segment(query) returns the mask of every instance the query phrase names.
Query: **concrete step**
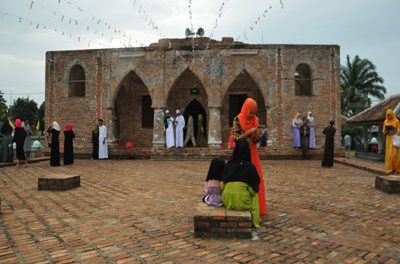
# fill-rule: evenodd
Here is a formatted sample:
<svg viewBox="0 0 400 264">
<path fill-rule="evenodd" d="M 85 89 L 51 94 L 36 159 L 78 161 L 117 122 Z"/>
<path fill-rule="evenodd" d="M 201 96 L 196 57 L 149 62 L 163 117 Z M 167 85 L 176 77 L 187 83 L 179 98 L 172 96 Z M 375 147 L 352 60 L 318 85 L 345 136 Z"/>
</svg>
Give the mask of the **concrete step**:
<svg viewBox="0 0 400 264">
<path fill-rule="evenodd" d="M 370 160 L 375 161 L 383 161 L 384 159 L 384 155 L 375 153 L 363 152 L 356 152 L 356 157 L 358 158 Z"/>
</svg>

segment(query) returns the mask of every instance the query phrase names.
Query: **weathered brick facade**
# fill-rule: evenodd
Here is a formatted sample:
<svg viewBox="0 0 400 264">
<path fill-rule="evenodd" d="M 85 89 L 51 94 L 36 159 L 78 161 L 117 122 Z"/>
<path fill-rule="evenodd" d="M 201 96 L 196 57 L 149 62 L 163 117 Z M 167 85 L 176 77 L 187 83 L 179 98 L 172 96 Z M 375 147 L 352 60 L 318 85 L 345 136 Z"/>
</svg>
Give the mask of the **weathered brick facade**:
<svg viewBox="0 0 400 264">
<path fill-rule="evenodd" d="M 336 144 L 340 142 L 340 53 L 338 45 L 256 45 L 233 42 L 232 38 L 224 38 L 220 41 L 203 38 L 192 39 L 162 39 L 148 47 L 89 50 L 59 51 L 50 51 L 46 53 L 46 124 L 50 124 L 53 120 L 57 120 L 62 128 L 70 120 L 74 125 L 76 134 L 75 149 L 76 153 L 91 153 L 91 131 L 95 126 L 97 118 L 103 118 L 109 132 L 110 154 L 117 153 L 125 140 L 130 139 L 138 146 L 147 147 L 160 147 L 164 146 L 163 125 L 163 110 L 169 109 L 174 111 L 178 108 L 187 113 L 193 114 L 202 111 L 206 116 L 205 122 L 208 144 L 212 147 L 226 143 L 230 125 L 229 119 L 230 111 L 238 111 L 230 108 L 230 97 L 237 95 L 253 96 L 258 101 L 260 123 L 266 123 L 269 130 L 269 145 L 268 152 L 274 155 L 295 155 L 298 151 L 291 148 L 292 134 L 291 121 L 297 111 L 304 115 L 311 109 L 316 121 L 317 149 L 312 154 L 321 153 L 324 141 L 322 131 L 331 116 L 336 120 L 338 130 Z M 311 70 L 312 95 L 295 95 L 295 85 L 296 67 L 301 64 L 307 64 Z M 152 127 L 144 126 L 143 117 L 149 113 L 142 113 L 145 96 L 151 96 L 151 107 L 154 112 Z M 72 96 L 69 90 L 73 81 L 85 81 L 84 97 Z M 85 80 L 72 80 L 70 72 L 73 65 L 81 65 L 85 72 Z M 193 87 L 197 92 L 190 93 Z"/>
</svg>

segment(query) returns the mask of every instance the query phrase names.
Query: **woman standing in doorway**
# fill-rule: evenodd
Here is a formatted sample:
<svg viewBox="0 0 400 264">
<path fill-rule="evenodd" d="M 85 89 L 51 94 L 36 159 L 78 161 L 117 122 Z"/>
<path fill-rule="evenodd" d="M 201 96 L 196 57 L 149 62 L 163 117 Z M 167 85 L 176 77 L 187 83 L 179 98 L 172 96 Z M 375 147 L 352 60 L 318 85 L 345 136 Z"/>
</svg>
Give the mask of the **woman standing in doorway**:
<svg viewBox="0 0 400 264">
<path fill-rule="evenodd" d="M 198 117 L 197 135 L 197 140 L 196 138 L 197 146 L 201 148 L 207 147 L 207 141 L 205 135 L 205 133 L 203 125 L 203 118 L 202 114 L 199 114 Z"/>
<path fill-rule="evenodd" d="M 265 192 L 263 176 L 260 160 L 256 144 L 260 141 L 261 137 L 260 132 L 258 129 L 259 122 L 256 115 L 257 111 L 257 102 L 251 98 L 247 98 L 244 103 L 239 114 L 234 118 L 232 132 L 236 142 L 241 139 L 247 139 L 249 143 L 250 147 L 251 155 L 251 163 L 255 166 L 260 179 L 258 196 L 259 202 L 259 213 L 263 218 L 266 214 L 266 209 Z"/>
</svg>

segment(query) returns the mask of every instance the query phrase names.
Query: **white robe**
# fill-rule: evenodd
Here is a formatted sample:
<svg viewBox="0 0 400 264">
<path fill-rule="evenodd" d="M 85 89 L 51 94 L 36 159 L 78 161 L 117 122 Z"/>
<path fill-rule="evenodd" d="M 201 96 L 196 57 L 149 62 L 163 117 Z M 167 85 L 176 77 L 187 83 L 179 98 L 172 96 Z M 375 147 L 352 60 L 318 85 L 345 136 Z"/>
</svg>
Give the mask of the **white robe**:
<svg viewBox="0 0 400 264">
<path fill-rule="evenodd" d="M 174 140 L 174 128 L 173 126 L 174 122 L 174 118 L 172 117 L 167 118 L 168 126 L 166 130 L 166 147 L 169 148 L 173 147 L 175 145 Z"/>
<path fill-rule="evenodd" d="M 105 125 L 103 125 L 99 127 L 99 149 L 98 153 L 99 159 L 108 159 L 107 139 L 107 129 Z M 103 143 L 104 140 L 104 145 Z"/>
<path fill-rule="evenodd" d="M 183 129 L 185 126 L 185 120 L 183 116 L 182 115 L 178 115 L 175 120 L 176 126 L 176 142 L 175 142 L 176 147 L 182 147 L 184 146 Z"/>
</svg>

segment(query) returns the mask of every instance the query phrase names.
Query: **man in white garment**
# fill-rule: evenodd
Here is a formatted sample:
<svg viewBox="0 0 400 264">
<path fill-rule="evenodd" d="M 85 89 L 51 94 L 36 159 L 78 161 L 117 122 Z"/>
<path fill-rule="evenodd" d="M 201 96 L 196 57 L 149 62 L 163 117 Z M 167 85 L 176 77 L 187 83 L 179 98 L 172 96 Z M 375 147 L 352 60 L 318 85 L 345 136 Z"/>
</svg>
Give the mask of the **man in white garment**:
<svg viewBox="0 0 400 264">
<path fill-rule="evenodd" d="M 185 126 L 185 120 L 183 116 L 181 114 L 179 108 L 176 112 L 177 116 L 175 120 L 176 126 L 176 139 L 175 146 L 178 148 L 180 148 L 184 146 L 183 130 Z"/>
<path fill-rule="evenodd" d="M 165 118 L 164 122 L 166 141 L 166 147 L 169 148 L 173 147 L 175 146 L 174 135 L 174 119 L 170 114 L 169 110 L 166 110 L 165 113 Z"/>
<path fill-rule="evenodd" d="M 108 159 L 107 139 L 107 129 L 105 125 L 103 124 L 103 120 L 101 119 L 100 118 L 98 122 L 99 126 L 99 149 L 98 153 L 99 159 Z"/>
</svg>

